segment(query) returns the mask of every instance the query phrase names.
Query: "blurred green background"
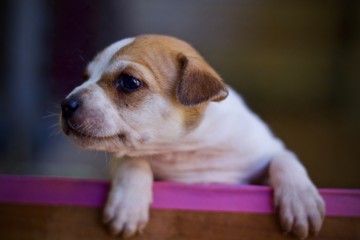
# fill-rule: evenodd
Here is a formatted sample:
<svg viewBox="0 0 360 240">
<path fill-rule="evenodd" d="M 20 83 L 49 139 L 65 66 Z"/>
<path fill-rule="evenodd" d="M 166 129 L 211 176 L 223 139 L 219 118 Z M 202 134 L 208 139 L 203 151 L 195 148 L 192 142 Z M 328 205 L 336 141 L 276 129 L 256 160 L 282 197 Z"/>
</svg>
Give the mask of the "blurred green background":
<svg viewBox="0 0 360 240">
<path fill-rule="evenodd" d="M 109 0 L 105 1 L 87 0 L 83 1 L 59 0 L 6 0 L 0 2 L 0 30 L 2 34 L 0 41 L 0 94 L 0 173 L 96 178 L 108 178 L 107 165 L 109 156 L 105 153 L 81 151 L 74 146 L 59 132 L 57 115 L 60 101 L 71 89 L 79 84 L 86 63 L 100 50 L 109 44 L 122 38 L 145 33 L 169 34 L 184 39 L 197 48 L 226 81 L 240 92 L 248 103 L 271 127 L 300 158 L 318 187 L 360 188 L 360 1 L 272 1 L 226 0 L 222 1 L 206 0 L 197 1 L 141 0 L 123 1 Z"/>
</svg>

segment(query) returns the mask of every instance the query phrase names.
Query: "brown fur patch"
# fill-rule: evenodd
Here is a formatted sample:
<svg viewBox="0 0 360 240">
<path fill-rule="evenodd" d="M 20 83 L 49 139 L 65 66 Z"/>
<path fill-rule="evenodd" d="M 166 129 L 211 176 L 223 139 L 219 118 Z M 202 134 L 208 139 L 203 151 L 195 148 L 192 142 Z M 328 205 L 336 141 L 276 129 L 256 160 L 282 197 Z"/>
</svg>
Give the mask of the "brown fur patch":
<svg viewBox="0 0 360 240">
<path fill-rule="evenodd" d="M 190 58 L 187 57 L 183 54 L 179 54 L 179 60 L 182 67 L 181 69 L 180 78 L 176 93 L 176 96 L 179 102 L 186 106 L 193 106 L 209 101 L 220 101 L 226 98 L 228 94 L 226 86 L 222 80 L 218 75 L 213 73 L 213 71 L 202 59 Z"/>
<path fill-rule="evenodd" d="M 190 131 L 197 127 L 201 120 L 202 120 L 205 107 L 205 105 L 200 106 L 191 108 L 189 108 L 185 109 L 183 113 L 184 125 L 184 127 L 186 131 Z"/>
</svg>

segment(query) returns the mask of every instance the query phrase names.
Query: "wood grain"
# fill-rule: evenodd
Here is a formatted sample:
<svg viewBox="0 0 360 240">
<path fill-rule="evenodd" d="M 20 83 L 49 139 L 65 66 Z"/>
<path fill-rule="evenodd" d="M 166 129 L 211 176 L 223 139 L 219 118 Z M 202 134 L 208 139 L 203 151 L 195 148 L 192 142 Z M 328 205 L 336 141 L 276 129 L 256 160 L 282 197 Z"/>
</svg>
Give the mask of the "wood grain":
<svg viewBox="0 0 360 240">
<path fill-rule="evenodd" d="M 250 214 L 234 213 L 187 211 L 155 210 L 151 210 L 151 221 L 142 235 L 132 239 L 137 240 L 143 240 L 147 239 L 162 240 L 178 240 L 183 239 L 190 240 L 207 239 L 205 240 L 226 239 L 251 239 L 258 240 L 262 239 L 266 240 L 281 239 L 296 239 L 291 236 L 282 236 L 276 215 L 272 214 Z M 113 237 L 109 235 L 106 227 L 101 224 L 101 208 L 96 208 L 88 207 L 29 205 L 0 204 L 0 239 L 13 240 L 56 240 L 111 239 L 119 239 L 119 237 Z M 341 217 L 329 217 L 325 221 L 322 231 L 317 237 L 313 237 L 310 239 L 360 239 L 360 218 Z"/>
</svg>

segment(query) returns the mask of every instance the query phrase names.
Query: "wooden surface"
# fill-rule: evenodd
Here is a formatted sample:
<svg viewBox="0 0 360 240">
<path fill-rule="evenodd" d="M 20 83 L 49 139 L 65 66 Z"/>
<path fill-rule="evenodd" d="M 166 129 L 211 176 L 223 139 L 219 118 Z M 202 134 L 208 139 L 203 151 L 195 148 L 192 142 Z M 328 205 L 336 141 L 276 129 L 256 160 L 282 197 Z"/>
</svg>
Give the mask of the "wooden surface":
<svg viewBox="0 0 360 240">
<path fill-rule="evenodd" d="M 255 214 L 212 212 L 188 211 L 151 210 L 151 220 L 142 236 L 135 237 L 134 240 L 146 239 L 163 240 L 175 240 L 180 239 L 193 240 L 204 239 L 208 240 L 215 239 L 248 239 L 255 240 L 262 239 L 266 240 L 279 239 L 296 239 L 290 236 L 283 236 L 279 226 L 277 216 L 273 214 Z M 101 208 L 74 206 L 53 206 L 8 204 L 2 203 L 0 207 L 0 239 L 13 240 L 41 240 L 45 239 L 54 240 L 60 240 L 64 239 L 69 240 L 78 239 L 95 240 L 118 239 L 109 235 L 105 226 L 101 225 Z M 322 230 L 319 236 L 310 239 L 360 239 L 360 218 L 342 217 L 327 217 Z"/>
</svg>

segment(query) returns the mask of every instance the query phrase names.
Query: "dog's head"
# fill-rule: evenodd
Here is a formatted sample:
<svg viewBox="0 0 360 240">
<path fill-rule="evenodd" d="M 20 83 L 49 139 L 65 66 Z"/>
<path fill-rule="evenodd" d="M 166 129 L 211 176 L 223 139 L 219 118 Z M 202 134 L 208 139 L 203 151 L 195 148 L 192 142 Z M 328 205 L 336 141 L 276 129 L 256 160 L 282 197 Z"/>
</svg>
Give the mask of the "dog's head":
<svg viewBox="0 0 360 240">
<path fill-rule="evenodd" d="M 173 142 L 185 135 L 199 124 L 207 104 L 211 101 L 221 101 L 227 97 L 227 87 L 219 76 L 190 45 L 180 40 L 170 37 L 154 35 L 144 35 L 134 38 L 125 39 L 111 45 L 97 55 L 87 67 L 84 74 L 85 82 L 70 93 L 62 102 L 61 127 L 65 134 L 70 136 L 83 148 L 116 152 L 124 148 L 137 149 L 144 145 Z"/>
</svg>

